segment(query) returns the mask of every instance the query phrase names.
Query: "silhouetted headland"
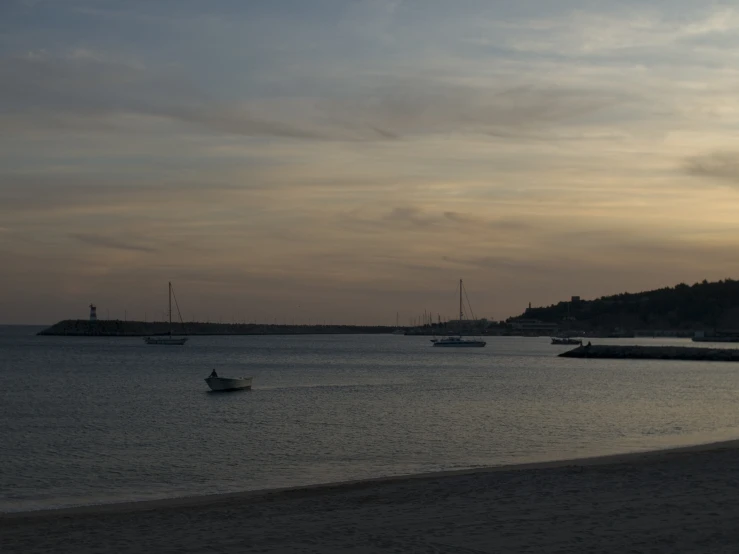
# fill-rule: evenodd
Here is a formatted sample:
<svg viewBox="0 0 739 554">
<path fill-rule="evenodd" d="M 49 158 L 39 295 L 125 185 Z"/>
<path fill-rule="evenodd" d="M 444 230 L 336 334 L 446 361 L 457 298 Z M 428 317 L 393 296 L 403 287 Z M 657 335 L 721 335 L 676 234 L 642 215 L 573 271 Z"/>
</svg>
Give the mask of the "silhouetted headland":
<svg viewBox="0 0 739 554">
<path fill-rule="evenodd" d="M 694 347 L 657 346 L 613 345 L 584 345 L 558 355 L 561 357 L 611 359 L 649 359 L 672 360 L 713 361 L 739 361 L 739 349 L 721 349 Z"/>
<path fill-rule="evenodd" d="M 376 334 L 391 333 L 396 327 L 380 326 L 329 325 L 277 325 L 250 323 L 243 324 L 231 323 L 185 322 L 184 326 L 174 325 L 171 332 L 175 335 L 286 335 L 309 334 Z M 38 335 L 55 336 L 90 336 L 127 337 L 158 335 L 163 335 L 169 332 L 171 325 L 167 322 L 152 322 L 109 320 L 64 320 L 38 333 Z"/>
<path fill-rule="evenodd" d="M 692 336 L 697 331 L 702 332 L 707 336 L 731 334 L 739 330 L 739 280 L 727 279 L 716 282 L 704 281 L 690 285 L 682 283 L 675 286 L 635 293 L 625 293 L 602 297 L 594 300 L 584 300 L 579 295 L 546 307 L 529 307 L 520 315 L 509 319 L 505 322 L 515 330 L 530 334 L 565 332 L 579 336 L 686 336 Z"/>
</svg>

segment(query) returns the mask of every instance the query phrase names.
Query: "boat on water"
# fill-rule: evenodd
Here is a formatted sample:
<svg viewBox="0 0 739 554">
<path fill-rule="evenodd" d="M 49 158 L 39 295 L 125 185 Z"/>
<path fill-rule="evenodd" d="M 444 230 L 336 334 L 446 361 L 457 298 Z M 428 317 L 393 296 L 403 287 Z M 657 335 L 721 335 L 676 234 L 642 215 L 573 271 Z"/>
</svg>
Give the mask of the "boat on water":
<svg viewBox="0 0 739 554">
<path fill-rule="evenodd" d="M 242 390 L 251 390 L 253 377 L 241 377 L 237 378 L 219 377 L 214 370 L 209 377 L 205 379 L 206 382 L 212 391 L 217 392 L 222 392 Z"/>
<path fill-rule="evenodd" d="M 146 344 L 155 345 L 184 345 L 188 341 L 188 337 L 173 337 L 169 335 L 162 336 L 145 337 Z"/>
<path fill-rule="evenodd" d="M 144 338 L 145 343 L 151 345 L 183 345 L 188 341 L 188 337 L 175 337 L 172 333 L 172 299 L 174 294 L 171 282 L 169 282 L 168 285 L 169 299 L 168 312 L 170 329 L 168 333 L 161 335 L 149 336 Z M 176 298 L 175 296 L 175 303 L 180 321 L 184 328 L 184 325 Z"/>
<path fill-rule="evenodd" d="M 551 344 L 556 345 L 582 345 L 582 340 L 568 337 L 551 337 Z"/>
<path fill-rule="evenodd" d="M 439 339 L 431 339 L 433 347 L 483 347 L 486 345 L 486 341 L 475 339 L 462 338 L 461 333 L 462 322 L 465 321 L 464 304 L 463 302 L 464 290 L 463 282 L 460 278 L 459 285 L 459 334 L 455 336 L 450 336 Z M 470 305 L 470 312 L 474 321 L 474 316 Z"/>
<path fill-rule="evenodd" d="M 441 339 L 432 339 L 433 346 L 438 347 L 483 347 L 487 344 L 485 341 L 474 339 L 465 339 L 460 336 L 452 336 L 448 337 L 445 337 Z"/>
<path fill-rule="evenodd" d="M 399 313 L 396 312 L 396 321 L 395 330 L 391 332 L 394 335 L 406 335 L 405 330 L 400 328 L 399 323 Z"/>
</svg>

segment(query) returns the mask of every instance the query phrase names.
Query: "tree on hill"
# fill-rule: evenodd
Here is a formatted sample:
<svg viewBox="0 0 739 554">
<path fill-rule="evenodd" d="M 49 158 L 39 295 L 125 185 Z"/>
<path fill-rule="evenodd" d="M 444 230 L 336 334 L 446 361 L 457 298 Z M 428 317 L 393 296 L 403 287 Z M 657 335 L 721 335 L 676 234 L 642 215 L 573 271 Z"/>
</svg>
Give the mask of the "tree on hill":
<svg viewBox="0 0 739 554">
<path fill-rule="evenodd" d="M 671 287 L 636 293 L 624 293 L 576 302 L 563 301 L 546 307 L 529 308 L 517 318 L 532 318 L 552 323 L 570 322 L 573 326 L 587 328 L 616 327 L 638 329 L 739 329 L 739 281 L 728 278 L 717 282 L 702 281 L 691 286 L 684 283 Z"/>
</svg>

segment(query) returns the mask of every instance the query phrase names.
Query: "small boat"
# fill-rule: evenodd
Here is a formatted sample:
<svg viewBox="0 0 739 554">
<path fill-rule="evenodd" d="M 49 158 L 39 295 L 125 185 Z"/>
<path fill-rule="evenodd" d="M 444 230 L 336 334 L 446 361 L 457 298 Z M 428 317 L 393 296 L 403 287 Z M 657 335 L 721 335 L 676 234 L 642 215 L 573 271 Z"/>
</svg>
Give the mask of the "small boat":
<svg viewBox="0 0 739 554">
<path fill-rule="evenodd" d="M 396 311 L 396 321 L 395 330 L 391 333 L 394 335 L 405 335 L 405 330 L 400 328 L 399 323 L 399 315 Z"/>
<path fill-rule="evenodd" d="M 252 377 L 230 378 L 214 376 L 212 375 L 205 379 L 206 382 L 212 391 L 221 392 L 241 390 L 250 390 L 252 386 Z"/>
<path fill-rule="evenodd" d="M 163 335 L 150 336 L 144 338 L 145 343 L 151 345 L 183 345 L 188 341 L 188 337 L 172 337 L 172 303 L 173 291 L 171 282 L 168 283 L 169 293 L 169 308 L 168 310 L 170 331 Z M 180 320 L 184 328 L 184 324 L 175 296 L 175 302 Z"/>
<path fill-rule="evenodd" d="M 582 345 L 582 340 L 573 338 L 563 337 L 551 337 L 551 344 L 556 345 Z"/>
<path fill-rule="evenodd" d="M 460 335 L 446 337 L 439 339 L 431 339 L 432 346 L 437 347 L 483 347 L 486 345 L 486 341 L 475 339 L 465 339 L 461 337 L 462 329 L 462 323 L 465 319 L 463 299 L 464 290 L 462 278 L 459 282 L 459 331 Z M 474 321 L 474 316 L 470 305 L 470 312 Z"/>
<path fill-rule="evenodd" d="M 157 336 L 152 337 L 145 337 L 146 344 L 155 345 L 184 345 L 188 341 L 187 337 L 158 336 Z"/>
<path fill-rule="evenodd" d="M 474 339 L 464 339 L 460 337 L 451 336 L 440 339 L 435 339 L 431 341 L 435 347 L 483 347 L 486 345 L 486 341 Z"/>
</svg>

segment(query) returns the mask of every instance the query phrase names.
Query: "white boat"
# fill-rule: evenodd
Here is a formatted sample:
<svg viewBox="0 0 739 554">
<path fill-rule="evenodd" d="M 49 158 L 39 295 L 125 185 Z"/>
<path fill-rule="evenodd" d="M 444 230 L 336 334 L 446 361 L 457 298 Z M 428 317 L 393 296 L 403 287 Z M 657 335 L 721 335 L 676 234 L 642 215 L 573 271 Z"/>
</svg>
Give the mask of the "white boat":
<svg viewBox="0 0 739 554">
<path fill-rule="evenodd" d="M 444 337 L 446 338 L 432 340 L 433 346 L 438 347 L 483 347 L 486 345 L 485 341 L 473 339 L 464 339 L 461 337 L 449 337 Z"/>
<path fill-rule="evenodd" d="M 250 390 L 252 385 L 252 377 L 230 378 L 209 376 L 205 380 L 212 391 L 221 392 L 241 390 Z"/>
<path fill-rule="evenodd" d="M 176 337 L 172 336 L 172 303 L 173 291 L 171 282 L 168 283 L 169 297 L 169 306 L 168 310 L 170 331 L 165 335 L 161 335 L 145 337 L 144 340 L 146 344 L 155 345 L 183 345 L 188 341 L 188 337 Z M 184 323 L 181 316 L 176 298 L 175 296 L 175 304 L 177 308 L 179 318 L 184 328 Z"/>
<path fill-rule="evenodd" d="M 459 315 L 460 335 L 456 336 L 452 336 L 431 340 L 433 347 L 483 347 L 486 345 L 486 341 L 475 339 L 466 339 L 461 337 L 461 331 L 462 323 L 465 319 L 463 300 L 463 282 L 460 278 L 459 285 Z M 470 308 L 470 312 L 472 312 L 471 307 Z M 472 314 L 473 318 L 474 320 L 474 314 Z"/>
<path fill-rule="evenodd" d="M 146 344 L 159 345 L 184 345 L 188 341 L 187 337 L 156 336 L 153 337 L 147 337 L 143 340 L 145 340 Z"/>
<path fill-rule="evenodd" d="M 397 311 L 396 314 L 396 321 L 395 330 L 391 333 L 394 335 L 405 335 L 405 330 L 400 328 L 399 323 L 399 315 Z"/>
<path fill-rule="evenodd" d="M 565 337 L 551 337 L 551 344 L 558 345 L 578 345 L 582 346 L 582 340 L 573 338 Z"/>
</svg>

